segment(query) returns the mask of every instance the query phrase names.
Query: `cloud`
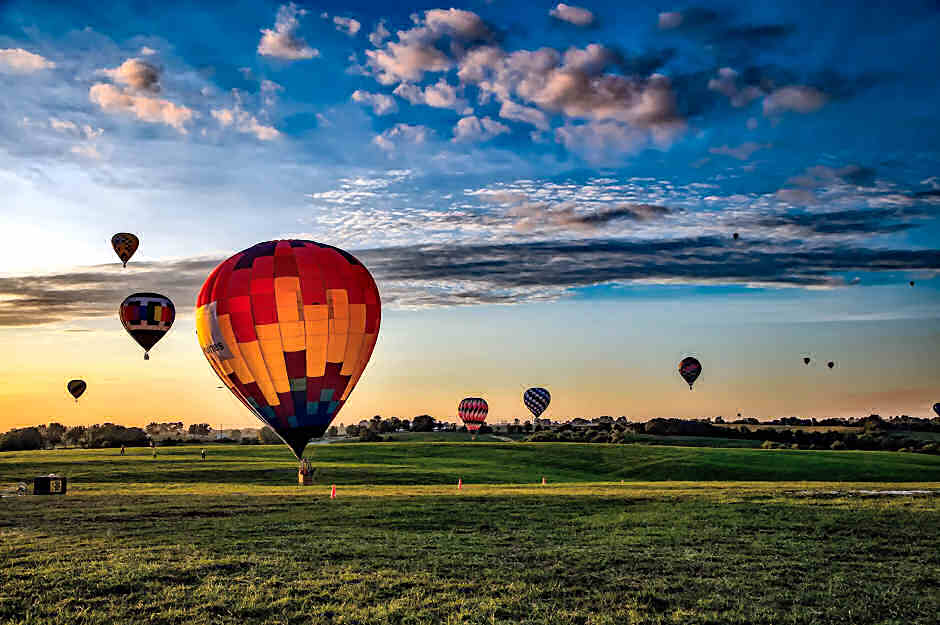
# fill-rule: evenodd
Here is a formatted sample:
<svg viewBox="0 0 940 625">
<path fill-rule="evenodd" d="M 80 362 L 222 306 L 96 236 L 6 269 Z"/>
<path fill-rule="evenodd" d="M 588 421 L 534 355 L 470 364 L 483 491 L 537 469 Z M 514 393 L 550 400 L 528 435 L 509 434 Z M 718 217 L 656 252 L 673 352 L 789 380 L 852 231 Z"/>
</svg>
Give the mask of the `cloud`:
<svg viewBox="0 0 940 625">
<path fill-rule="evenodd" d="M 510 207 L 509 214 L 518 219 L 514 226 L 516 230 L 527 232 L 538 230 L 544 232 L 546 228 L 575 229 L 585 231 L 595 231 L 615 221 L 645 222 L 661 218 L 674 213 L 671 209 L 664 206 L 645 204 L 623 204 L 591 210 L 585 210 L 579 206 L 577 202 L 563 202 L 554 204 L 545 202 L 531 202 L 527 199 Z"/>
<path fill-rule="evenodd" d="M 550 126 L 547 116 L 541 111 L 535 108 L 523 106 L 511 100 L 504 100 L 501 105 L 498 115 L 505 119 L 520 121 L 530 124 L 541 130 L 548 130 Z"/>
<path fill-rule="evenodd" d="M 466 101 L 457 96 L 457 88 L 451 85 L 442 77 L 436 84 L 430 85 L 423 89 L 410 83 L 401 83 L 392 93 L 415 105 L 422 104 L 438 108 L 453 109 L 464 114 L 473 112 L 468 107 Z"/>
<path fill-rule="evenodd" d="M 149 56 L 157 54 L 157 51 L 149 47 L 145 46 L 144 46 L 139 50 L 139 54 L 142 56 Z"/>
<path fill-rule="evenodd" d="M 590 26 L 594 21 L 594 14 L 589 10 L 580 7 L 559 3 L 554 9 L 550 10 L 549 14 L 557 19 L 579 26 Z"/>
<path fill-rule="evenodd" d="M 309 46 L 297 33 L 299 26 L 298 16 L 306 15 L 306 10 L 298 9 L 294 2 L 280 7 L 277 13 L 274 29 L 261 29 L 262 36 L 257 49 L 258 54 L 291 61 L 315 58 L 319 56 L 319 51 Z"/>
<path fill-rule="evenodd" d="M 78 145 L 75 145 L 70 148 L 70 152 L 83 157 L 95 160 L 100 160 L 102 157 L 95 145 L 89 144 L 82 144 Z"/>
<path fill-rule="evenodd" d="M 459 142 L 463 141 L 476 142 L 487 141 L 498 135 L 507 133 L 510 131 L 508 127 L 488 117 L 480 119 L 474 116 L 468 116 L 459 120 L 454 129 L 454 141 Z"/>
<path fill-rule="evenodd" d="M 343 32 L 351 36 L 355 36 L 361 28 L 361 23 L 353 18 L 334 16 L 333 21 L 338 31 Z"/>
<path fill-rule="evenodd" d="M 114 69 L 105 69 L 100 72 L 112 79 L 115 83 L 122 84 L 136 91 L 157 94 L 160 90 L 159 80 L 160 76 L 159 69 L 151 64 L 136 58 L 130 58 Z"/>
<path fill-rule="evenodd" d="M 683 21 L 683 17 L 681 12 L 661 12 L 658 16 L 658 25 L 660 29 L 673 29 L 679 27 Z"/>
<path fill-rule="evenodd" d="M 395 149 L 396 146 L 403 143 L 416 144 L 421 144 L 426 142 L 433 132 L 430 128 L 418 125 L 411 125 L 400 123 L 386 130 L 373 138 L 373 142 L 382 149 L 388 151 Z"/>
<path fill-rule="evenodd" d="M 732 148 L 727 145 L 723 145 L 719 147 L 714 147 L 707 150 L 712 154 L 725 155 L 743 161 L 749 159 L 753 153 L 759 150 L 772 147 L 771 144 L 760 144 L 753 142 L 746 142 L 738 146 Z"/>
<path fill-rule="evenodd" d="M 152 123 L 161 123 L 173 127 L 183 134 L 188 133 L 184 125 L 193 119 L 194 113 L 190 108 L 166 100 L 143 95 L 138 95 L 123 91 L 113 85 L 104 83 L 97 83 L 89 89 L 89 99 L 103 110 L 110 112 L 131 114 L 141 121 Z"/>
<path fill-rule="evenodd" d="M 751 85 L 740 88 L 736 84 L 739 73 L 729 67 L 724 67 L 719 69 L 718 76 L 709 80 L 708 85 L 709 90 L 716 91 L 728 97 L 731 104 L 735 107 L 743 107 L 748 105 L 752 101 L 765 95 L 764 91 L 758 87 Z"/>
<path fill-rule="evenodd" d="M 351 97 L 352 101 L 370 106 L 376 115 L 387 115 L 398 111 L 398 106 L 394 98 L 384 94 L 376 93 L 372 93 L 360 90 L 356 90 Z"/>
<path fill-rule="evenodd" d="M 645 130 L 614 121 L 600 121 L 577 125 L 569 124 L 555 129 L 555 140 L 569 150 L 579 154 L 589 161 L 599 163 L 618 159 L 626 155 L 634 154 L 648 147 L 651 141 L 661 146 L 667 146 L 675 136 L 664 130 L 653 135 Z"/>
<path fill-rule="evenodd" d="M 765 116 L 775 116 L 785 112 L 811 113 L 820 109 L 826 102 L 827 98 L 823 93 L 814 88 L 805 86 L 791 85 L 775 90 L 764 99 L 763 110 Z"/>
<path fill-rule="evenodd" d="M 282 135 L 276 128 L 260 123 L 256 117 L 241 109 L 239 104 L 236 101 L 236 105 L 230 109 L 215 109 L 211 110 L 211 115 L 224 127 L 232 126 L 236 130 L 241 133 L 254 135 L 258 139 L 264 141 L 270 141 L 278 138 Z"/>
<path fill-rule="evenodd" d="M 763 217 L 756 220 L 757 226 L 779 229 L 791 236 L 824 235 L 867 235 L 896 233 L 918 227 L 914 220 L 921 219 L 929 215 L 928 211 L 918 208 L 899 207 L 868 210 L 860 209 L 793 213 Z"/>
<path fill-rule="evenodd" d="M 381 84 L 390 85 L 402 82 L 420 82 L 425 72 L 442 72 L 454 66 L 454 61 L 436 46 L 446 36 L 461 44 L 481 40 L 490 40 L 493 34 L 480 17 L 472 12 L 452 8 L 447 10 L 435 9 L 426 11 L 423 17 L 415 17 L 416 27 L 406 30 L 398 31 L 398 42 L 388 42 L 384 48 L 366 51 L 367 63 Z"/>
<path fill-rule="evenodd" d="M 373 32 L 369 34 L 368 39 L 373 46 L 379 47 L 391 34 L 386 27 L 384 20 L 379 20 Z"/>
<path fill-rule="evenodd" d="M 55 68 L 56 64 L 37 54 L 32 53 L 20 48 L 10 48 L 8 49 L 0 49 L 0 72 L 20 74 L 28 74 L 47 69 Z"/>
</svg>

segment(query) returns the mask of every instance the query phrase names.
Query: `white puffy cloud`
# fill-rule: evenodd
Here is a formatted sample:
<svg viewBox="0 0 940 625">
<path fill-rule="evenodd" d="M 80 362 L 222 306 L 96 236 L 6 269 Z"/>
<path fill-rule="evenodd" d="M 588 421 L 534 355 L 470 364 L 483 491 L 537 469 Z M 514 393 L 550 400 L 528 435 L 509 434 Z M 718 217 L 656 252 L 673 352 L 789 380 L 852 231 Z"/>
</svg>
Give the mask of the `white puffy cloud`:
<svg viewBox="0 0 940 625">
<path fill-rule="evenodd" d="M 505 119 L 520 121 L 530 124 L 542 130 L 547 130 L 550 126 L 547 116 L 541 111 L 535 108 L 524 106 L 510 100 L 503 100 L 499 112 L 499 116 Z"/>
<path fill-rule="evenodd" d="M 556 7 L 549 12 L 551 16 L 578 26 L 588 26 L 594 22 L 594 14 L 589 10 L 580 7 L 559 3 Z"/>
<path fill-rule="evenodd" d="M 373 142 L 382 149 L 388 151 L 392 150 L 398 145 L 403 143 L 418 144 L 425 143 L 433 132 L 432 130 L 424 126 L 399 123 L 373 138 Z"/>
<path fill-rule="evenodd" d="M 253 134 L 258 140 L 267 141 L 277 139 L 281 134 L 276 128 L 260 123 L 255 116 L 241 109 L 237 101 L 236 104 L 232 109 L 214 109 L 210 111 L 212 116 L 224 127 L 232 126 L 236 131 L 246 134 Z"/>
<path fill-rule="evenodd" d="M 488 117 L 480 119 L 475 116 L 468 116 L 459 120 L 454 129 L 454 141 L 459 142 L 466 141 L 477 142 L 489 140 L 498 135 L 508 133 L 510 129 L 505 125 L 500 123 Z"/>
<path fill-rule="evenodd" d="M 577 125 L 568 124 L 555 130 L 556 141 L 572 151 L 580 154 L 588 160 L 598 162 L 638 152 L 649 145 L 649 134 L 642 129 L 613 121 L 596 121 Z"/>
<path fill-rule="evenodd" d="M 350 18 L 338 16 L 334 16 L 333 21 L 337 29 L 338 30 L 351 36 L 355 36 L 361 28 L 361 23 L 353 18 Z"/>
<path fill-rule="evenodd" d="M 368 38 L 370 42 L 373 45 L 377 47 L 381 45 L 391 34 L 386 27 L 384 20 L 380 20 L 377 24 L 373 32 L 369 34 Z"/>
<path fill-rule="evenodd" d="M 297 33 L 299 26 L 298 16 L 306 15 L 307 11 L 299 9 L 293 2 L 280 7 L 277 14 L 275 25 L 273 29 L 262 29 L 262 36 L 257 49 L 258 54 L 288 60 L 297 60 L 310 59 L 319 56 L 319 51 L 309 46 Z"/>
<path fill-rule="evenodd" d="M 720 155 L 725 155 L 740 160 L 748 160 L 754 152 L 763 149 L 772 147 L 770 144 L 760 144 L 753 142 L 745 142 L 738 146 L 732 147 L 726 145 L 710 148 L 709 153 Z"/>
<path fill-rule="evenodd" d="M 0 49 L 0 72 L 23 74 L 33 73 L 41 70 L 54 68 L 56 64 L 37 54 L 32 53 L 20 48 L 11 48 L 9 49 Z"/>
<path fill-rule="evenodd" d="M 101 70 L 101 73 L 107 76 L 117 83 L 125 85 L 137 91 L 156 93 L 160 91 L 159 79 L 160 75 L 159 69 L 151 64 L 136 58 L 129 58 L 116 68 Z"/>
<path fill-rule="evenodd" d="M 96 104 L 104 111 L 130 114 L 143 121 L 151 123 L 161 123 L 173 127 L 183 134 L 187 133 L 185 124 L 194 118 L 194 113 L 190 108 L 162 99 L 145 95 L 139 95 L 122 90 L 110 84 L 98 83 L 90 87 L 89 94 L 90 101 Z"/>
<path fill-rule="evenodd" d="M 681 25 L 683 21 L 683 17 L 681 12 L 661 12 L 658 16 L 658 24 L 659 28 L 664 30 L 676 28 Z"/>
<path fill-rule="evenodd" d="M 358 90 L 353 93 L 351 97 L 353 101 L 370 106 L 377 115 L 384 115 L 394 113 L 398 111 L 398 107 L 394 98 L 384 94 L 367 92 L 362 90 Z"/>
<path fill-rule="evenodd" d="M 709 80 L 707 89 L 721 93 L 729 98 L 730 103 L 735 107 L 742 107 L 747 105 L 752 101 L 765 95 L 764 91 L 755 86 L 747 86 L 742 89 L 736 85 L 738 72 L 729 67 L 724 67 L 719 69 L 718 76 Z"/>
<path fill-rule="evenodd" d="M 471 41 L 490 38 L 492 33 L 480 17 L 471 11 L 449 8 L 451 9 L 433 9 L 425 12 L 425 22 L 428 28 L 438 36 L 446 34 L 467 41 Z"/>
<path fill-rule="evenodd" d="M 772 92 L 763 101 L 763 111 L 766 116 L 773 116 L 789 111 L 801 113 L 810 113 L 819 110 L 826 102 L 826 95 L 812 87 L 796 85 L 782 87 Z"/>
<path fill-rule="evenodd" d="M 467 102 L 457 95 L 457 88 L 442 78 L 435 84 L 430 85 L 423 89 L 410 83 L 401 83 L 392 93 L 408 101 L 412 104 L 422 104 L 437 108 L 453 109 L 466 114 L 472 111 L 467 107 Z"/>
</svg>

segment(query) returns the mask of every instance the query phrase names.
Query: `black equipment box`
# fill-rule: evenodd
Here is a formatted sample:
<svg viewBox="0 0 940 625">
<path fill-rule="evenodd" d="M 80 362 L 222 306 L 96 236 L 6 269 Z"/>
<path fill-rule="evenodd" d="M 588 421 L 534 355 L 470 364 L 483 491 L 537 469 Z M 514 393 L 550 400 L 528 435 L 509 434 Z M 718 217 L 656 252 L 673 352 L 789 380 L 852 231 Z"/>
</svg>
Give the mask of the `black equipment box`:
<svg viewBox="0 0 940 625">
<path fill-rule="evenodd" d="M 33 481 L 35 495 L 62 495 L 66 494 L 67 488 L 67 477 L 54 475 L 35 477 Z"/>
</svg>

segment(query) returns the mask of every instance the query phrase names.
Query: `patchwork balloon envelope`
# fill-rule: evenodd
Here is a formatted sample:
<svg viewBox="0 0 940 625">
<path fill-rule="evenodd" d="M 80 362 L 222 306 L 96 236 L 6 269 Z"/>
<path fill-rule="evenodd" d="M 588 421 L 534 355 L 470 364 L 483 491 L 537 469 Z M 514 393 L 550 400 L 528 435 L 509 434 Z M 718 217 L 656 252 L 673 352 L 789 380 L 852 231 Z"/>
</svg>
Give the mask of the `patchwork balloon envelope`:
<svg viewBox="0 0 940 625">
<path fill-rule="evenodd" d="M 203 285 L 196 302 L 196 325 L 199 342 L 209 363 L 226 386 L 259 419 L 269 426 L 285 441 L 299 460 L 308 441 L 322 436 L 345 403 L 367 365 L 378 337 L 381 313 L 380 295 L 371 274 L 359 260 L 341 249 L 311 241 L 285 240 L 260 243 L 233 256 L 213 270 Z"/>
<path fill-rule="evenodd" d="M 72 379 L 67 384 L 67 389 L 69 393 L 73 396 L 77 403 L 79 397 L 84 393 L 87 388 L 87 385 L 85 381 L 80 379 Z"/>
<path fill-rule="evenodd" d="M 534 387 L 526 390 L 523 395 L 523 402 L 537 420 L 547 408 L 551 399 L 551 395 L 547 389 L 540 387 Z"/>
</svg>

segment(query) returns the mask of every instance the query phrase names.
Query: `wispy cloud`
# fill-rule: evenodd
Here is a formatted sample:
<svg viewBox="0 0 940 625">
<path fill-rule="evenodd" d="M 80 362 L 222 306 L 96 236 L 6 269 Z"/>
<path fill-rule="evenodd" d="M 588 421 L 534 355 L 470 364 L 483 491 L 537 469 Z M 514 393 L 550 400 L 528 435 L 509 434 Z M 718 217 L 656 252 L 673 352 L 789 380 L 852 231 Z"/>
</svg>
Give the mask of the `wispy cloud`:
<svg viewBox="0 0 940 625">
<path fill-rule="evenodd" d="M 299 17 L 306 15 L 307 11 L 298 8 L 293 2 L 280 7 L 277 13 L 274 29 L 261 29 L 262 36 L 257 48 L 257 54 L 291 61 L 311 59 L 319 56 L 319 51 L 309 46 L 303 38 L 298 35 L 300 24 Z"/>
</svg>

